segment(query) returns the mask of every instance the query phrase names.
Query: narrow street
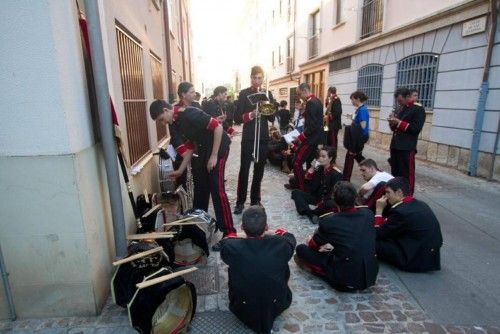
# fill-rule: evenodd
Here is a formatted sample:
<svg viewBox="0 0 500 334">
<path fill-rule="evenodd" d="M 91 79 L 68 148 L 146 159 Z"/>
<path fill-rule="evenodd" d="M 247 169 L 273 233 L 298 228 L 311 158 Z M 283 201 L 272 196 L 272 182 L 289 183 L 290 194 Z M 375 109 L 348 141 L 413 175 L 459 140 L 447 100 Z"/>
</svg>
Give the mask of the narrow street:
<svg viewBox="0 0 500 334">
<path fill-rule="evenodd" d="M 383 264 L 380 269 L 377 285 L 365 291 L 354 294 L 337 292 L 315 277 L 299 269 L 294 262 L 290 261 L 291 274 L 290 285 L 294 294 L 292 306 L 275 321 L 274 333 L 401 333 L 405 332 L 420 333 L 499 333 L 498 321 L 500 312 L 500 286 L 497 281 L 500 271 L 500 213 L 499 201 L 500 188 L 498 184 L 475 178 L 470 178 L 456 171 L 430 164 L 417 161 L 416 197 L 428 202 L 440 220 L 444 239 L 442 251 L 442 271 L 426 274 L 405 273 Z M 227 286 L 227 266 L 221 261 L 218 253 L 212 253 L 207 265 L 188 277 L 196 285 L 198 293 L 197 312 L 189 333 L 251 333 L 228 311 Z M 0 332 L 29 333 L 34 331 L 42 333 L 131 333 L 135 332 L 128 324 L 127 312 L 108 302 L 100 316 L 87 318 L 65 318 L 0 322 Z M 295 235 L 299 243 L 316 229 L 308 220 L 297 215 L 289 191 L 282 186 L 287 180 L 287 176 L 268 163 L 264 177 L 262 193 L 270 228 L 284 227 Z M 233 140 L 226 172 L 226 188 L 232 207 L 236 199 L 236 187 L 239 164 L 240 136 Z M 382 170 L 388 170 L 386 152 L 367 147 L 365 157 L 375 158 Z M 362 182 L 356 165 L 352 181 L 358 187 Z M 235 215 L 235 225 L 239 228 L 242 218 Z M 343 148 L 338 157 L 339 166 L 343 164 Z"/>
</svg>

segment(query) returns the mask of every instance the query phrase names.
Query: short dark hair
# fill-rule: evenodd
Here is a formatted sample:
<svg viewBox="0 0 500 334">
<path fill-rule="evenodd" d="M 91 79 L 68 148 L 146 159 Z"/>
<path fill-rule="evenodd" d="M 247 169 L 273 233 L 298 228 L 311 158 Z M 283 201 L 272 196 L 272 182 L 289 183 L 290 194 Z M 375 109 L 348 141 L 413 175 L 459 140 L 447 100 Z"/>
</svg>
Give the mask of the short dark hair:
<svg viewBox="0 0 500 334">
<path fill-rule="evenodd" d="M 178 86 L 177 93 L 180 99 L 181 97 L 182 99 L 182 94 L 184 94 L 188 92 L 190 88 L 195 87 L 189 82 L 181 82 Z"/>
<path fill-rule="evenodd" d="M 251 206 L 244 211 L 242 217 L 242 227 L 246 234 L 250 237 L 256 237 L 260 236 L 264 233 L 267 223 L 267 216 L 264 208 L 260 206 L 255 205 Z"/>
<path fill-rule="evenodd" d="M 337 153 L 336 149 L 330 146 L 325 145 L 320 149 L 323 150 L 327 152 L 328 157 L 332 159 L 331 162 L 331 164 L 334 164 L 336 160 L 337 154 Z"/>
<path fill-rule="evenodd" d="M 198 92 L 195 93 L 197 98 L 200 98 L 201 96 L 202 95 Z"/>
<path fill-rule="evenodd" d="M 263 67 L 261 67 L 257 65 L 251 68 L 251 76 L 254 76 L 258 74 L 263 74 L 264 76 L 264 72 L 262 68 Z"/>
<path fill-rule="evenodd" d="M 166 108 L 170 110 L 172 107 L 170 104 L 163 100 L 156 100 L 151 103 L 151 104 L 149 109 L 151 118 L 155 120 L 163 113 L 163 109 Z"/>
<path fill-rule="evenodd" d="M 280 100 L 279 106 L 283 108 L 287 106 L 287 104 L 288 104 L 286 100 L 282 100 L 281 102 Z"/>
<path fill-rule="evenodd" d="M 354 207 L 357 195 L 356 191 L 354 187 L 350 182 L 346 181 L 338 181 L 334 187 L 333 192 L 333 197 L 335 202 L 340 209 L 349 208 Z"/>
<path fill-rule="evenodd" d="M 360 168 L 362 166 L 376 168 L 374 169 L 379 170 L 376 162 L 372 159 L 366 159 L 362 161 L 359 164 Z"/>
<path fill-rule="evenodd" d="M 401 88 L 397 88 L 394 94 L 394 98 L 396 98 L 400 95 L 404 98 L 405 98 L 411 95 L 411 93 L 409 89 L 405 87 L 399 87 Z"/>
<path fill-rule="evenodd" d="M 411 89 L 410 90 L 410 94 L 411 96 L 414 92 L 415 93 L 419 94 L 419 91 L 417 89 L 413 88 Z"/>
<path fill-rule="evenodd" d="M 214 89 L 213 96 L 218 96 L 220 94 L 225 93 L 227 92 L 227 88 L 223 86 L 218 86 Z"/>
<path fill-rule="evenodd" d="M 298 90 L 303 91 L 310 91 L 311 89 L 310 85 L 307 83 L 306 82 L 299 84 L 298 89 Z"/>
<path fill-rule="evenodd" d="M 328 88 L 328 93 L 331 93 L 336 94 L 336 87 L 332 86 Z"/>
<path fill-rule="evenodd" d="M 358 99 L 362 102 L 364 102 L 369 99 L 368 98 L 365 93 L 362 93 L 364 92 L 358 90 L 358 91 L 353 92 L 350 96 L 350 98 Z"/>
<path fill-rule="evenodd" d="M 395 177 L 387 182 L 386 184 L 386 188 L 390 188 L 394 191 L 401 190 L 404 196 L 406 196 L 410 195 L 410 191 L 409 184 L 406 178 L 402 177 Z"/>
</svg>

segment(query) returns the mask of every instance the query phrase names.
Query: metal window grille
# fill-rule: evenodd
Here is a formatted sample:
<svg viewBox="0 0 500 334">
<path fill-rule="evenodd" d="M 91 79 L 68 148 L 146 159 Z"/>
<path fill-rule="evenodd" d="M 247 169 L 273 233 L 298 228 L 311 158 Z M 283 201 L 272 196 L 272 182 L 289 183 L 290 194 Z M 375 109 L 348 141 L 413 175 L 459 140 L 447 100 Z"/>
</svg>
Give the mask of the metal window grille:
<svg viewBox="0 0 500 334">
<path fill-rule="evenodd" d="M 342 9 L 343 11 L 342 4 L 342 0 L 336 0 L 336 8 L 335 19 L 335 23 L 337 24 L 341 23 L 342 19 Z"/>
<path fill-rule="evenodd" d="M 382 31 L 383 11 L 383 0 L 365 0 L 362 9 L 362 26 L 361 39 L 369 37 Z"/>
<path fill-rule="evenodd" d="M 419 94 L 419 102 L 427 109 L 432 109 L 433 107 L 438 65 L 439 57 L 435 54 L 417 54 L 405 58 L 398 62 L 397 67 L 397 74 L 396 87 L 405 87 L 418 90 Z"/>
<path fill-rule="evenodd" d="M 358 72 L 357 89 L 364 92 L 368 97 L 368 101 L 365 103 L 369 106 L 373 106 L 378 107 L 380 106 L 382 86 L 382 81 L 383 65 L 375 64 L 370 64 L 361 68 Z"/>
<path fill-rule="evenodd" d="M 331 73 L 335 71 L 339 71 L 345 69 L 349 69 L 351 66 L 351 57 L 347 57 L 339 59 L 330 62 L 329 65 L 329 72 Z"/>
<path fill-rule="evenodd" d="M 134 164 L 150 151 L 148 136 L 146 105 L 146 101 L 144 89 L 143 59 L 142 52 L 142 48 L 138 41 L 122 29 L 118 27 L 116 27 L 118 49 L 123 99 L 125 113 L 130 163 Z"/>
<path fill-rule="evenodd" d="M 153 97 L 155 100 L 159 99 L 163 99 L 163 95 L 162 72 L 162 67 L 161 60 L 157 56 L 150 52 L 150 61 L 152 77 L 153 91 Z M 162 140 L 167 134 L 166 126 L 161 124 L 160 122 L 156 122 L 157 138 L 158 141 Z"/>
</svg>

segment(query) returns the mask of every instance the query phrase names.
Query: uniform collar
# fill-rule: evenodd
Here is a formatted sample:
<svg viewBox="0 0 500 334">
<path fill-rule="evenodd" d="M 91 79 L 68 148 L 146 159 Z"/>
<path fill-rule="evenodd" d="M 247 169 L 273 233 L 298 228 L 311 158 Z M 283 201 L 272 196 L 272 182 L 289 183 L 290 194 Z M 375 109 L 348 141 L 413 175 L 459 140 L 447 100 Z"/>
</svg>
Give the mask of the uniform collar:
<svg viewBox="0 0 500 334">
<path fill-rule="evenodd" d="M 310 94 L 309 97 L 308 95 L 306 100 L 308 101 L 315 97 L 315 95 L 314 94 Z"/>
<path fill-rule="evenodd" d="M 258 88 L 259 87 L 251 86 L 250 87 L 251 91 L 256 92 L 257 92 Z"/>
<path fill-rule="evenodd" d="M 414 103 L 415 105 L 415 100 L 410 98 L 405 105 L 407 107 L 409 107 L 413 105 Z"/>
<path fill-rule="evenodd" d="M 400 204 L 407 203 L 411 202 L 413 199 L 413 197 L 409 195 L 410 196 L 406 196 L 400 201 L 391 206 L 391 208 L 394 208 L 400 205 Z"/>
<path fill-rule="evenodd" d="M 182 105 L 177 105 L 173 107 L 173 113 L 174 111 L 173 117 L 174 121 L 178 118 L 179 114 L 180 113 L 184 111 L 185 109 L 186 108 Z"/>
<path fill-rule="evenodd" d="M 339 208 L 339 212 L 343 212 L 350 213 L 356 212 L 356 208 L 355 207 L 352 207 L 348 208 Z"/>
</svg>

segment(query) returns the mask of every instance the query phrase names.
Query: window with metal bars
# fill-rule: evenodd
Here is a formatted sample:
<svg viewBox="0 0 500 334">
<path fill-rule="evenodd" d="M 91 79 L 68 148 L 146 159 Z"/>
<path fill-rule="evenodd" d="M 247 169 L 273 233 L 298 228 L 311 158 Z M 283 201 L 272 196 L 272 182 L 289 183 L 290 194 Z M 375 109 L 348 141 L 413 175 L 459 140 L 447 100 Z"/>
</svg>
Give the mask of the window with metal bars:
<svg viewBox="0 0 500 334">
<path fill-rule="evenodd" d="M 358 74 L 357 89 L 364 92 L 368 97 L 366 104 L 367 106 L 380 107 L 381 96 L 382 86 L 382 81 L 383 65 L 377 64 L 369 64 L 359 69 Z"/>
<path fill-rule="evenodd" d="M 156 56 L 152 51 L 150 54 L 150 61 L 152 78 L 153 90 L 153 97 L 155 100 L 159 99 L 163 99 L 163 94 L 162 71 L 162 66 L 160 58 Z M 167 130 L 166 126 L 161 124 L 160 122 L 156 122 L 157 138 L 158 141 L 162 140 L 167 134 Z"/>
<path fill-rule="evenodd" d="M 131 164 L 135 163 L 148 153 L 150 152 L 150 147 L 148 135 L 146 105 L 146 101 L 144 89 L 143 57 L 143 50 L 139 41 L 123 28 L 117 25 L 116 31 L 122 89 L 126 123 L 129 155 Z"/>
<path fill-rule="evenodd" d="M 433 107 L 439 58 L 438 54 L 424 53 L 409 56 L 398 62 L 397 67 L 396 87 L 404 87 L 417 90 L 419 94 L 419 102 L 427 109 L 432 109 Z"/>
<path fill-rule="evenodd" d="M 364 0 L 363 4 L 362 13 L 362 24 L 361 39 L 369 37 L 382 31 L 383 11 L 383 0 Z"/>
</svg>

